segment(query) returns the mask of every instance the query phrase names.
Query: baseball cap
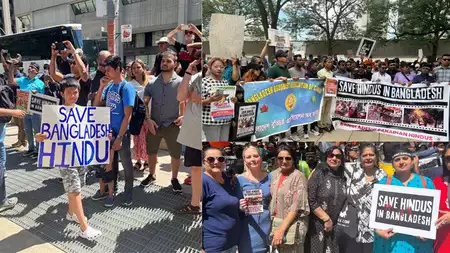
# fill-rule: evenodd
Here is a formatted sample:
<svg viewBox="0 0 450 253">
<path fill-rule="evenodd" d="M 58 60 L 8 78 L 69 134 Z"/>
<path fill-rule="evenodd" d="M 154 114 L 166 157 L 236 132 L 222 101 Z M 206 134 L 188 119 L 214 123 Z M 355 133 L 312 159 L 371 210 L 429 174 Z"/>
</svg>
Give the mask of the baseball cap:
<svg viewBox="0 0 450 253">
<path fill-rule="evenodd" d="M 29 66 L 32 67 L 34 67 L 38 72 L 40 70 L 40 66 L 35 62 L 31 62 Z"/>
<path fill-rule="evenodd" d="M 275 54 L 275 58 L 286 57 L 287 57 L 287 53 L 283 50 L 277 50 Z"/>
<path fill-rule="evenodd" d="M 164 43 L 169 43 L 169 41 L 167 37 L 163 37 L 161 38 L 156 42 L 157 44 Z"/>
</svg>

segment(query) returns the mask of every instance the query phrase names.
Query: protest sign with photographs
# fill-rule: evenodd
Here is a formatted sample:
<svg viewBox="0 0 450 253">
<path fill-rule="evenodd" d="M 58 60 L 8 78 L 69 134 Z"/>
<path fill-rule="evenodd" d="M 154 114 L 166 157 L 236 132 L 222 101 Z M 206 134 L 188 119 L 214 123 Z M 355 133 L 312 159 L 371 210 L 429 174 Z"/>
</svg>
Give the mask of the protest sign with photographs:
<svg viewBox="0 0 450 253">
<path fill-rule="evenodd" d="M 332 112 L 333 125 L 336 129 L 353 130 L 361 130 L 370 131 L 424 141 L 448 141 L 449 104 L 449 86 L 445 83 L 434 83 L 429 86 L 425 84 L 417 84 L 413 87 L 408 87 L 396 85 L 388 83 L 372 82 L 367 82 L 339 77 L 337 80 L 337 93 Z"/>
<path fill-rule="evenodd" d="M 262 189 L 252 189 L 250 190 L 244 190 L 243 193 L 244 199 L 248 200 L 247 201 L 248 214 L 259 214 L 263 212 L 263 194 Z"/>
<path fill-rule="evenodd" d="M 222 99 L 220 101 L 214 102 L 211 103 L 211 117 L 213 121 L 222 120 L 231 120 L 234 116 L 234 104 L 231 100 L 231 97 L 234 97 L 236 92 L 236 86 L 222 86 L 218 87 L 212 87 L 210 91 L 211 95 L 215 94 L 219 94 L 223 95 Z"/>
<path fill-rule="evenodd" d="M 227 59 L 231 57 L 241 56 L 243 50 L 244 42 L 245 18 L 244 16 L 240 16 L 223 14 L 218 14 L 214 13 L 211 17 L 209 36 L 210 54 L 215 57 L 219 57 Z"/>
<path fill-rule="evenodd" d="M 370 215 L 370 228 L 386 230 L 392 228 L 394 233 L 400 233 L 414 236 L 418 236 L 430 239 L 436 239 L 436 228 L 435 223 L 438 218 L 440 191 L 431 189 L 413 188 L 406 188 L 402 186 L 382 185 L 375 183 L 372 198 L 372 204 Z"/>
<path fill-rule="evenodd" d="M 274 29 L 269 28 L 268 32 L 268 36 L 270 40 L 270 46 L 274 46 L 276 49 L 277 50 L 289 50 L 289 49 L 291 45 L 289 32 L 282 31 Z"/>
<path fill-rule="evenodd" d="M 107 164 L 109 161 L 109 153 L 110 141 L 108 135 L 110 132 L 110 108 L 105 107 L 57 106 L 44 105 L 42 112 L 42 120 L 41 133 L 47 134 L 47 138 L 39 145 L 38 167 L 75 167 L 100 164 Z"/>
<path fill-rule="evenodd" d="M 292 127 L 311 123 L 320 120 L 320 113 L 322 104 L 323 90 L 323 81 L 318 79 L 301 79 L 297 80 L 288 80 L 287 83 L 282 81 L 274 81 L 248 82 L 243 87 L 245 91 L 244 93 L 246 102 L 259 102 L 258 115 L 256 122 L 255 138 L 258 140 L 275 134 L 284 132 L 288 130 Z"/>
<path fill-rule="evenodd" d="M 327 78 L 325 82 L 325 97 L 336 97 L 337 91 L 337 80 L 334 78 Z"/>
<path fill-rule="evenodd" d="M 35 94 L 31 93 L 29 97 L 28 104 L 28 111 L 37 114 L 41 115 L 42 113 L 42 107 L 45 105 L 58 105 L 59 103 L 59 99 L 54 97 L 41 94 L 37 93 Z"/>
<path fill-rule="evenodd" d="M 235 105 L 236 109 L 235 114 L 236 125 L 232 128 L 232 134 L 233 140 L 237 140 L 241 138 L 253 135 L 255 133 L 257 116 L 258 108 L 258 101 L 253 103 L 239 103 Z"/>
<path fill-rule="evenodd" d="M 361 56 L 370 57 L 375 46 L 376 40 L 368 39 L 370 38 L 364 38 L 364 36 L 361 40 L 357 53 L 358 56 Z"/>
<path fill-rule="evenodd" d="M 28 110 L 28 104 L 30 93 L 31 92 L 18 90 L 17 89 L 16 107 L 16 108 L 21 110 L 26 111 Z"/>
</svg>

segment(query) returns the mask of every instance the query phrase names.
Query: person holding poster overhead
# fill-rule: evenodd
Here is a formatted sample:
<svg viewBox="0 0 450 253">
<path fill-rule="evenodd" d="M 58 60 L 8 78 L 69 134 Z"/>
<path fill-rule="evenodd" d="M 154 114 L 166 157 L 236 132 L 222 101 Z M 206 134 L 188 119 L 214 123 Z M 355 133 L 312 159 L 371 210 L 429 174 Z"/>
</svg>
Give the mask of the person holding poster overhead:
<svg viewBox="0 0 450 253">
<path fill-rule="evenodd" d="M 272 198 L 270 204 L 270 209 L 272 220 L 272 227 L 271 238 L 268 242 L 281 253 L 303 253 L 304 249 L 305 239 L 308 228 L 308 220 L 310 212 L 310 208 L 308 203 L 307 184 L 307 178 L 298 170 L 294 164 L 297 159 L 294 150 L 288 146 L 279 146 L 277 153 L 278 168 L 271 172 L 272 180 L 270 187 Z"/>
<path fill-rule="evenodd" d="M 102 235 L 100 231 L 89 226 L 83 210 L 81 193 L 81 189 L 85 182 L 86 176 L 86 167 L 59 167 L 60 172 L 63 182 L 64 188 L 68 195 L 69 207 L 66 217 L 67 220 L 78 223 L 81 228 L 80 237 L 90 240 Z M 62 95 L 64 99 L 64 105 L 70 107 L 75 107 L 78 99 L 81 88 L 79 82 L 74 78 L 69 77 L 62 80 L 61 85 Z M 37 142 L 43 142 L 48 137 L 47 134 L 37 132 L 36 137 Z"/>
<path fill-rule="evenodd" d="M 450 252 L 450 189 L 449 185 L 450 181 L 450 143 L 445 148 L 443 159 L 443 175 L 435 179 L 433 182 L 437 190 L 441 191 L 440 197 L 439 218 L 436 223 L 437 229 L 437 234 L 436 239 L 434 245 L 434 253 L 446 253 Z"/>
<path fill-rule="evenodd" d="M 428 253 L 433 252 L 433 240 L 421 238 L 409 235 L 395 233 L 392 228 L 387 228 L 385 229 L 375 229 L 376 234 L 374 241 L 374 252 L 407 253 Z M 418 188 L 435 189 L 433 182 L 429 178 L 417 175 L 418 174 L 413 173 L 413 157 L 410 151 L 405 147 L 400 145 L 394 149 L 396 150 L 392 157 L 392 164 L 395 171 L 394 177 L 389 176 L 384 178 L 379 182 L 380 184 L 400 186 Z"/>
<path fill-rule="evenodd" d="M 245 212 L 246 216 L 244 220 L 245 225 L 244 230 L 239 247 L 239 251 L 253 253 L 266 253 L 269 248 L 269 244 L 268 239 L 270 231 L 270 220 L 269 205 L 271 197 L 270 191 L 271 175 L 263 171 L 262 166 L 262 158 L 259 148 L 252 145 L 247 145 L 243 151 L 243 158 L 246 171 L 242 174 L 237 176 L 236 195 L 240 200 L 240 207 L 241 211 Z"/>
<path fill-rule="evenodd" d="M 342 150 L 336 146 L 332 146 L 326 150 L 325 155 L 326 159 L 326 163 L 320 163 L 314 171 L 308 181 L 308 199 L 310 208 L 313 212 L 310 217 L 307 247 L 311 253 L 338 253 L 338 239 L 335 226 L 346 199 L 346 188 L 345 190 L 346 179 L 344 173 L 344 158 Z"/>
</svg>

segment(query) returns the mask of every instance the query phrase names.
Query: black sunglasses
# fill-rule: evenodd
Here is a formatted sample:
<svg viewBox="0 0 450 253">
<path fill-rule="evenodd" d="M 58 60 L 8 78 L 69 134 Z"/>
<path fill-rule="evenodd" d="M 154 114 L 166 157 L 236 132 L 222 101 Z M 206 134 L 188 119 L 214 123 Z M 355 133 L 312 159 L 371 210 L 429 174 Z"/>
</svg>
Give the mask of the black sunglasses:
<svg viewBox="0 0 450 253">
<path fill-rule="evenodd" d="M 217 160 L 218 162 L 223 163 L 225 161 L 225 157 L 221 156 L 222 157 L 207 157 L 205 160 L 209 163 L 213 163 Z"/>
<path fill-rule="evenodd" d="M 283 161 L 284 160 L 290 162 L 288 161 L 292 161 L 292 157 L 277 157 L 278 161 Z"/>
<path fill-rule="evenodd" d="M 331 159 L 335 157 L 338 159 L 342 159 L 342 154 L 334 154 L 332 153 L 327 156 L 327 157 Z"/>
</svg>

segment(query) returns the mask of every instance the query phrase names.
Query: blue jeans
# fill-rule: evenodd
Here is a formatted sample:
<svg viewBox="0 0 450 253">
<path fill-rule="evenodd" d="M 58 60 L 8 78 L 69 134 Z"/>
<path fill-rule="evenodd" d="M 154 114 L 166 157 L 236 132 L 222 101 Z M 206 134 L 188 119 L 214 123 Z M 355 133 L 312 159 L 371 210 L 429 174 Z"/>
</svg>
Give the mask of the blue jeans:
<svg viewBox="0 0 450 253">
<path fill-rule="evenodd" d="M 35 141 L 35 134 L 40 133 L 41 119 L 41 115 L 35 114 L 30 115 L 26 114 L 24 118 L 24 123 L 25 131 L 28 143 L 28 150 L 38 152 L 38 145 Z"/>
<path fill-rule="evenodd" d="M 0 123 L 0 204 L 4 203 L 6 199 L 5 178 L 4 178 L 6 159 L 6 149 L 4 144 L 4 140 L 6 133 L 6 124 L 4 123 Z"/>
</svg>

